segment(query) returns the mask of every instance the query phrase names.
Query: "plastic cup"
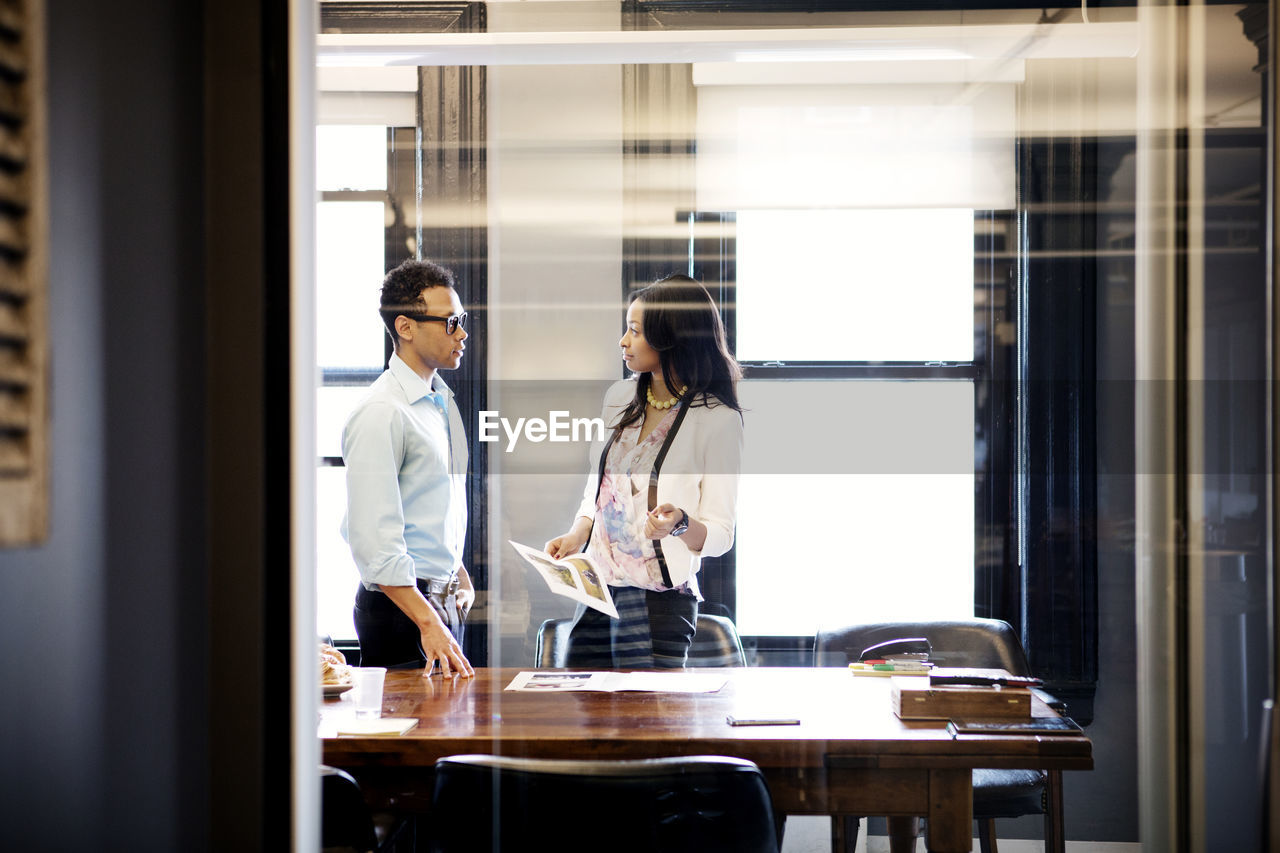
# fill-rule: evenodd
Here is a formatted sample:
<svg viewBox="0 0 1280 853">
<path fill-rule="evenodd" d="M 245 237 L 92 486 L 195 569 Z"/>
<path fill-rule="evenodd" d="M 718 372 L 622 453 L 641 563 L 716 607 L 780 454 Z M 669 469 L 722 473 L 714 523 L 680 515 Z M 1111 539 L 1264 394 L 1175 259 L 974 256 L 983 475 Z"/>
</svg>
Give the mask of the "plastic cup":
<svg viewBox="0 0 1280 853">
<path fill-rule="evenodd" d="M 356 667 L 352 669 L 355 710 L 357 718 L 377 718 L 381 717 L 383 687 L 386 670 L 384 667 Z"/>
</svg>

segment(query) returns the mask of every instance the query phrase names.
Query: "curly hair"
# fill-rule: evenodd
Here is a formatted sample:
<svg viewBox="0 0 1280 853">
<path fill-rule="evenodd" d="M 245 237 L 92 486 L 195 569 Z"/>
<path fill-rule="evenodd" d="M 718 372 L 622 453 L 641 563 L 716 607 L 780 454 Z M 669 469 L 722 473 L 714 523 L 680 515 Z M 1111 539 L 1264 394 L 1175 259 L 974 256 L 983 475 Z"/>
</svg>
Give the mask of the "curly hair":
<svg viewBox="0 0 1280 853">
<path fill-rule="evenodd" d="M 421 294 L 423 290 L 435 287 L 455 288 L 455 281 L 452 272 L 440 265 L 430 261 L 406 260 L 386 274 L 382 285 L 379 311 L 393 344 L 398 344 L 398 337 L 394 325 L 396 317 L 403 313 L 425 313 L 426 306 Z"/>
</svg>

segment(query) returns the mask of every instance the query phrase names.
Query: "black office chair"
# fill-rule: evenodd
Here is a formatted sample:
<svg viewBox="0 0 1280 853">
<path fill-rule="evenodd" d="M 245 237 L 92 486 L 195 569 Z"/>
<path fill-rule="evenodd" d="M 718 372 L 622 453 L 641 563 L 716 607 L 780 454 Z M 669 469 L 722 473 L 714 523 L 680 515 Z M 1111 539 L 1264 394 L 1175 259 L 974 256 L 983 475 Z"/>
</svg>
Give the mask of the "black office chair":
<svg viewBox="0 0 1280 853">
<path fill-rule="evenodd" d="M 411 835 L 406 829 L 411 822 L 388 815 L 376 815 L 370 812 L 357 782 L 351 775 L 337 768 L 321 765 L 321 806 L 322 818 L 321 847 L 323 853 L 388 853 L 397 849 L 397 844 Z"/>
<path fill-rule="evenodd" d="M 727 617 L 698 613 L 695 632 L 687 661 L 689 667 L 746 666 L 745 653 L 734 623 Z M 568 641 L 573 619 L 562 618 L 545 620 L 540 627 L 535 640 L 535 665 L 540 668 L 562 668 L 567 666 Z"/>
<path fill-rule="evenodd" d="M 926 637 L 933 648 L 929 658 L 941 666 L 1004 669 L 1015 675 L 1032 675 L 1019 639 L 1010 624 L 1000 620 L 972 618 L 943 621 L 871 623 L 818 632 L 815 643 L 814 664 L 818 666 L 843 666 L 858 659 L 863 649 L 891 639 Z M 977 822 L 982 853 L 995 851 L 995 819 L 1044 814 L 1046 851 L 1063 848 L 1060 771 L 974 769 L 972 782 L 974 795 L 973 814 Z M 858 837 L 858 816 L 832 816 L 833 849 L 842 837 L 846 850 L 852 851 Z M 1053 698 L 1041 692 L 1041 697 L 1056 706 Z"/>
<path fill-rule="evenodd" d="M 568 639 L 574 622 L 571 618 L 554 618 L 543 621 L 536 635 L 534 655 L 536 668 L 562 668 L 567 666 Z"/>
<path fill-rule="evenodd" d="M 436 762 L 432 813 L 441 817 L 432 821 L 431 850 L 435 853 L 507 853 L 543 849 L 566 853 L 703 853 L 728 849 L 737 853 L 778 853 L 779 843 L 771 798 L 765 779 L 755 764 L 741 759 L 715 756 L 692 756 L 630 761 L 532 759 L 485 755 L 459 755 Z"/>
</svg>

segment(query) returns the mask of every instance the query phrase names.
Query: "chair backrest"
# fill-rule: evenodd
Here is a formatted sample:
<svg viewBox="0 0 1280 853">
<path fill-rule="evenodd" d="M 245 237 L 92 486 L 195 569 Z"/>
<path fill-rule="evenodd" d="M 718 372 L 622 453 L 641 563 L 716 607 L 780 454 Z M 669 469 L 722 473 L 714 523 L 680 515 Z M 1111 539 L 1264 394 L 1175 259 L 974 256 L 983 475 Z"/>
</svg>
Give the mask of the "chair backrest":
<svg viewBox="0 0 1280 853">
<path fill-rule="evenodd" d="M 706 667 L 731 666 L 746 666 L 746 657 L 740 638 L 732 621 L 725 617 L 700 613 L 697 617 L 695 633 L 687 662 L 689 666 Z M 535 640 L 535 665 L 540 668 L 561 668 L 567 666 L 568 639 L 573 619 L 546 619 L 540 627 Z"/>
<path fill-rule="evenodd" d="M 746 657 L 739 635 L 733 622 L 726 617 L 701 613 L 697 615 L 695 635 L 693 639 L 688 658 L 688 666 L 707 667 L 738 666 L 746 666 Z"/>
<path fill-rule="evenodd" d="M 431 849 L 437 853 L 461 851 L 523 851 L 545 849 L 566 853 L 581 851 L 701 853 L 711 850 L 731 850 L 743 853 L 777 853 L 777 827 L 767 783 L 755 764 L 740 759 L 714 756 L 692 756 L 634 761 L 558 760 L 463 754 L 442 759 L 436 763 L 432 812 Z"/>
<path fill-rule="evenodd" d="M 361 852 L 375 850 L 378 845 L 374 823 L 357 782 L 347 772 L 321 764 L 321 805 L 322 819 L 321 846 L 323 850 L 352 850 Z"/>
<path fill-rule="evenodd" d="M 539 668 L 562 668 L 567 666 L 568 638 L 574 620 L 567 618 L 546 619 L 541 625 L 535 638 L 535 666 Z"/>
<path fill-rule="evenodd" d="M 948 666 L 1004 669 L 1015 675 L 1031 675 L 1029 665 L 1017 634 L 1007 622 L 991 619 L 969 618 L 937 621 L 871 623 L 818 632 L 815 643 L 814 662 L 815 666 L 844 666 L 851 660 L 856 661 L 862 650 L 875 644 L 893 639 L 926 637 L 932 646 L 931 659 L 942 666 Z"/>
</svg>

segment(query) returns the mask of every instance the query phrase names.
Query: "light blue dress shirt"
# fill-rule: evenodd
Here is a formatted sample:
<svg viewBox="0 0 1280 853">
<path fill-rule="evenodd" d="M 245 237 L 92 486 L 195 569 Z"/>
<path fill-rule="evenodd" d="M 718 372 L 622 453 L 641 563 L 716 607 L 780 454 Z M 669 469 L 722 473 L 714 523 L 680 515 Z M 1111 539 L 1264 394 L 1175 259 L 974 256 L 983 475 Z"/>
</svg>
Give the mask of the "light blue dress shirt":
<svg viewBox="0 0 1280 853">
<path fill-rule="evenodd" d="M 370 386 L 370 391 L 352 413 L 343 430 L 342 449 L 347 475 L 347 511 L 341 528 L 366 587 L 414 585 L 416 579 L 447 580 L 460 565 L 467 518 L 465 491 L 467 452 L 463 424 L 451 392 L 437 372 L 430 386 L 396 355 L 392 356 L 387 370 Z"/>
</svg>

